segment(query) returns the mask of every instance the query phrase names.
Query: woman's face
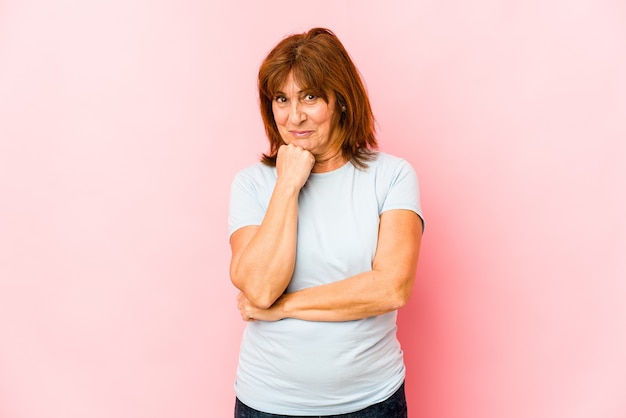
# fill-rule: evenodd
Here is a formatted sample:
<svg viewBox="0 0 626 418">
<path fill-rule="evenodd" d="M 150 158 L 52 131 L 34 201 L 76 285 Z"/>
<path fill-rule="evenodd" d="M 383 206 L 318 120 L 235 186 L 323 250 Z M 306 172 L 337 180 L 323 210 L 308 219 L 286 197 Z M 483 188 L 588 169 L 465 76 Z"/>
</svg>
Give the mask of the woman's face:
<svg viewBox="0 0 626 418">
<path fill-rule="evenodd" d="M 288 144 L 296 145 L 311 152 L 315 157 L 317 162 L 327 161 L 340 155 L 340 145 L 334 143 L 332 135 L 332 122 L 336 99 L 333 94 L 329 94 L 328 103 L 321 98 L 301 89 L 294 79 L 291 72 L 287 77 L 280 91 L 276 93 L 272 103 L 272 108 L 276 125 L 283 141 Z"/>
</svg>

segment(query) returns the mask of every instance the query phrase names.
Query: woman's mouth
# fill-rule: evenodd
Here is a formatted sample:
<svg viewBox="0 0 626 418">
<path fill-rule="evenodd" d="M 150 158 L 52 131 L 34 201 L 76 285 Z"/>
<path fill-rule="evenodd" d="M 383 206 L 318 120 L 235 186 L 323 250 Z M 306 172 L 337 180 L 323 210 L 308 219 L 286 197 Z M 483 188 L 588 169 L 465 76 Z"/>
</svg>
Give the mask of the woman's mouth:
<svg viewBox="0 0 626 418">
<path fill-rule="evenodd" d="M 312 132 L 313 131 L 290 131 L 290 133 L 293 137 L 297 138 L 301 138 L 309 136 Z"/>
</svg>

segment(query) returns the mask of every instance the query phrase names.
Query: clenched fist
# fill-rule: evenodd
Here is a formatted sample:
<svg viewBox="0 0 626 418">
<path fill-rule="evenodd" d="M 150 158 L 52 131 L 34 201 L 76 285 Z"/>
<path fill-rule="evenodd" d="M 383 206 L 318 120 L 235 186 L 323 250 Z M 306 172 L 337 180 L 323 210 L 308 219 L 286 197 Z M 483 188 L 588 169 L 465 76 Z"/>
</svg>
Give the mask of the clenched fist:
<svg viewBox="0 0 626 418">
<path fill-rule="evenodd" d="M 315 158 L 312 153 L 302 148 L 292 144 L 287 144 L 280 147 L 277 154 L 276 165 L 278 180 L 280 182 L 285 182 L 299 190 L 303 187 L 307 180 L 315 163 Z"/>
</svg>

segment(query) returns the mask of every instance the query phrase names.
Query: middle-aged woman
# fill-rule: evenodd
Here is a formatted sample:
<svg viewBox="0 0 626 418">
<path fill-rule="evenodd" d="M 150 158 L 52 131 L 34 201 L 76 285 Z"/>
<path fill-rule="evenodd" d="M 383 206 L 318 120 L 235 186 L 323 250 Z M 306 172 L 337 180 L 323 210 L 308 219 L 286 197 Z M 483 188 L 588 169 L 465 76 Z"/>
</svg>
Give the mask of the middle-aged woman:
<svg viewBox="0 0 626 418">
<path fill-rule="evenodd" d="M 373 115 L 365 88 L 356 67 L 337 37 L 328 29 L 319 28 L 285 38 L 269 54 L 261 65 L 258 80 L 261 112 L 270 146 L 262 161 L 239 172 L 232 183 L 229 224 L 232 255 L 230 271 L 233 284 L 239 289 L 238 304 L 243 319 L 248 321 L 242 341 L 236 380 L 235 418 L 300 417 L 400 418 L 408 416 L 404 390 L 405 369 L 402 350 L 396 336 L 396 311 L 406 303 L 412 290 L 423 227 L 417 179 L 414 170 L 405 160 L 376 150 Z"/>
</svg>

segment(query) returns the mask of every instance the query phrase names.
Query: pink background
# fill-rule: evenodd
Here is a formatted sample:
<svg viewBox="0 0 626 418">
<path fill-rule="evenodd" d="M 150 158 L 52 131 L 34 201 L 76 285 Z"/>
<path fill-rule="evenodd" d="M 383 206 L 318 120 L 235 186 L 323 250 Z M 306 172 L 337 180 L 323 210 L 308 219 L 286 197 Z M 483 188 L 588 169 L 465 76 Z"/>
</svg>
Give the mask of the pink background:
<svg viewBox="0 0 626 418">
<path fill-rule="evenodd" d="M 2 0 L 0 10 L 0 418 L 232 417 L 234 372 L 242 324 L 234 304 L 235 291 L 228 279 L 229 250 L 226 227 L 229 186 L 235 171 L 254 162 L 266 146 L 256 100 L 256 71 L 266 52 L 285 35 L 327 25 L 339 35 L 364 75 L 378 121 L 381 149 L 407 157 L 418 170 L 427 225 L 414 296 L 400 314 L 400 334 L 408 365 L 407 391 L 412 417 L 453 418 L 622 418 L 626 416 L 626 46 L 626 5 L 617 0 L 441 1 L 285 1 L 137 0 L 83 1 Z"/>
</svg>

